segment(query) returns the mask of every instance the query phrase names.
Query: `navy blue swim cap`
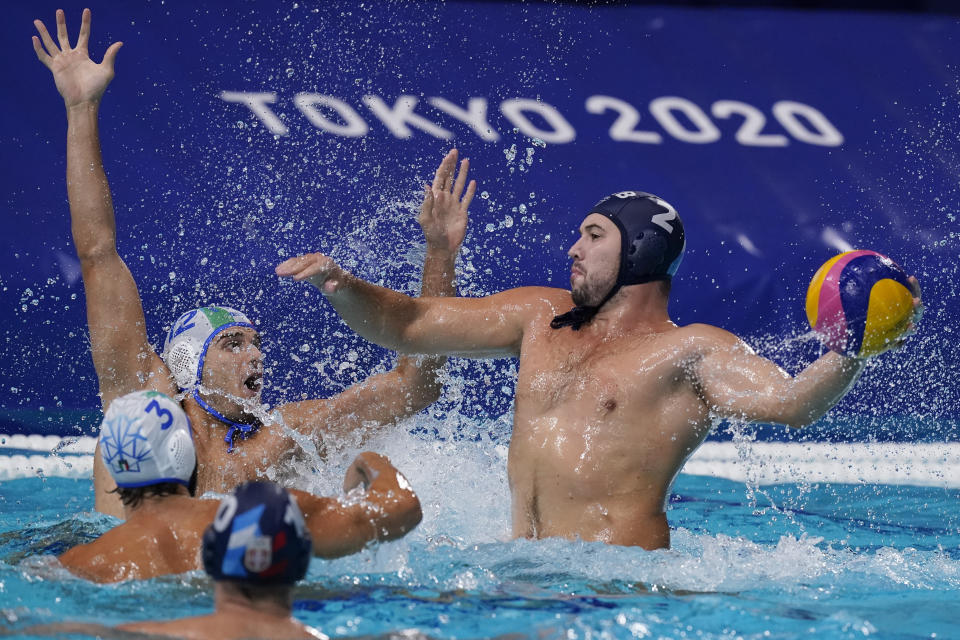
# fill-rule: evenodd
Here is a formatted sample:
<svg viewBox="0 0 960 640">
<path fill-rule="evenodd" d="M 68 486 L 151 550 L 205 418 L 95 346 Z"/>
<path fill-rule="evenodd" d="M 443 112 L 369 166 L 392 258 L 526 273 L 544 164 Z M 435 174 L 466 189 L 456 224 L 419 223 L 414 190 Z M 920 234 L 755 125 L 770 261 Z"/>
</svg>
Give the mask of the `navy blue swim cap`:
<svg viewBox="0 0 960 640">
<path fill-rule="evenodd" d="M 312 553 L 312 541 L 301 512 L 294 499 L 286 490 L 271 482 L 250 482 L 239 486 L 221 502 L 214 521 L 204 532 L 202 554 L 205 571 L 215 580 L 230 580 L 263 585 L 292 585 L 306 575 Z"/>
<path fill-rule="evenodd" d="M 597 314 L 600 308 L 618 292 L 621 287 L 661 280 L 671 280 L 682 260 L 685 249 L 685 236 L 683 224 L 675 209 L 667 202 L 652 194 L 638 191 L 623 191 L 611 195 L 598 202 L 590 211 L 604 216 L 613 222 L 619 230 L 621 239 L 621 257 L 617 279 L 602 301 L 597 306 L 578 306 L 566 313 L 552 318 L 551 327 L 555 329 L 571 326 L 575 331 Z"/>
<path fill-rule="evenodd" d="M 616 285 L 625 286 L 659 280 L 669 280 L 676 272 L 682 260 L 685 248 L 685 237 L 683 224 L 676 211 L 670 204 L 652 194 L 636 191 L 625 191 L 611 195 L 597 203 L 590 212 L 606 216 L 617 226 L 621 235 L 621 261 Z"/>
</svg>

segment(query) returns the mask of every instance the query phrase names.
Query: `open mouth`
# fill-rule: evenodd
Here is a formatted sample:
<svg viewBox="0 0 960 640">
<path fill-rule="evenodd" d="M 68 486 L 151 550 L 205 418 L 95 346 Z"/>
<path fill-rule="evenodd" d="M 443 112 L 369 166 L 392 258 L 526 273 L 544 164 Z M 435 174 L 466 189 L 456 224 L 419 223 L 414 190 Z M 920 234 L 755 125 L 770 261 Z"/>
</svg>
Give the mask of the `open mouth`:
<svg viewBox="0 0 960 640">
<path fill-rule="evenodd" d="M 253 374 L 244 380 L 244 386 L 251 390 L 256 392 L 261 390 L 263 382 L 262 374 Z"/>
</svg>

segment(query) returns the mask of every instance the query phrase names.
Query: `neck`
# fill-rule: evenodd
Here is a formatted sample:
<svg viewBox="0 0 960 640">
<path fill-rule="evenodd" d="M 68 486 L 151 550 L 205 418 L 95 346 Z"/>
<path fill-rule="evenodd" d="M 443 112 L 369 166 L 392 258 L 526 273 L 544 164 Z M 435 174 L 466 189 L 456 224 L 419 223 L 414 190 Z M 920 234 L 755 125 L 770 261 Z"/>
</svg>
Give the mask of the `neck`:
<svg viewBox="0 0 960 640">
<path fill-rule="evenodd" d="M 188 488 L 180 486 L 174 495 L 159 496 L 153 495 L 144 496 L 136 507 L 123 505 L 124 520 L 129 520 L 135 517 L 142 517 L 145 515 L 168 509 L 179 503 L 180 499 L 190 497 Z"/>
<path fill-rule="evenodd" d="M 209 397 L 205 398 L 196 390 L 189 393 L 185 401 L 192 402 L 205 413 L 204 423 L 202 427 L 204 435 L 217 434 L 220 439 L 226 446 L 228 452 L 232 452 L 236 441 L 241 440 L 253 435 L 262 425 L 261 421 L 254 416 L 247 414 L 242 414 L 242 421 L 232 419 L 223 415 L 220 411 L 209 402 Z M 195 440 L 199 433 L 199 429 L 195 429 Z"/>
<path fill-rule="evenodd" d="M 668 298 L 663 292 L 660 282 L 649 282 L 643 284 L 624 286 L 600 308 L 590 324 L 605 331 L 625 330 L 643 327 L 653 329 L 672 324 L 668 311 Z"/>
<path fill-rule="evenodd" d="M 237 612 L 240 616 L 248 615 L 252 610 L 262 615 L 285 619 L 290 618 L 292 609 L 291 600 L 292 587 L 285 585 L 269 586 L 252 585 L 225 581 L 215 583 L 215 610 L 219 613 Z"/>
</svg>

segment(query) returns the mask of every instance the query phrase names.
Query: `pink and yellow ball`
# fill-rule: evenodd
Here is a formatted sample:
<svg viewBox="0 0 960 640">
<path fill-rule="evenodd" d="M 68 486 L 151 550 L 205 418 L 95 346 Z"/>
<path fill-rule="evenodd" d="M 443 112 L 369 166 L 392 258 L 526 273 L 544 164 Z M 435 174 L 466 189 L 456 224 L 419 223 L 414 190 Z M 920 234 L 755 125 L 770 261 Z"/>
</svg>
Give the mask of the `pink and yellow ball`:
<svg viewBox="0 0 960 640">
<path fill-rule="evenodd" d="M 892 347 L 907 329 L 913 314 L 913 297 L 906 273 L 888 257 L 873 251 L 861 250 L 843 253 L 825 262 L 814 276 L 808 288 L 806 300 L 806 313 L 811 326 L 828 348 L 848 356 L 867 357 L 878 354 Z"/>
</svg>

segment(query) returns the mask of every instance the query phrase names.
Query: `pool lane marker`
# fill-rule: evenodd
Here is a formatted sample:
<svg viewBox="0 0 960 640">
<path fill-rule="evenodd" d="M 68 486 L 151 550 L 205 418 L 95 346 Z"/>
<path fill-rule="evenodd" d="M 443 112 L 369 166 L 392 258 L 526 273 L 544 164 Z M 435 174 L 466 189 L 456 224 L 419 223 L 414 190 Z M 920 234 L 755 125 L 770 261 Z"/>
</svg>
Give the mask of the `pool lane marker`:
<svg viewBox="0 0 960 640">
<path fill-rule="evenodd" d="M 743 444 L 728 442 L 705 442 L 691 457 L 681 472 L 686 474 L 717 477 L 739 482 L 750 482 L 762 485 L 793 483 L 833 483 L 906 485 L 960 488 L 960 442 L 922 443 L 800 443 L 754 442 Z M 74 478 L 90 478 L 96 439 L 91 437 L 66 438 L 50 435 L 0 435 L 0 451 L 7 449 L 17 453 L 0 456 L 0 481 L 39 476 Z"/>
</svg>

